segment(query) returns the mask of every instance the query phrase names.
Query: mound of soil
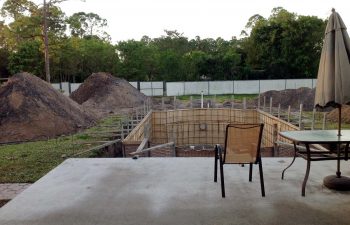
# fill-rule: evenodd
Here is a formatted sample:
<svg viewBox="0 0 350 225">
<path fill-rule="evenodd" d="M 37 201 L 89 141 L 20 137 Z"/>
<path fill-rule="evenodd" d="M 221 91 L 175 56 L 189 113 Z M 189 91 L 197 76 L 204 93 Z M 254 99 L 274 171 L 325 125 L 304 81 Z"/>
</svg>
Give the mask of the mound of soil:
<svg viewBox="0 0 350 225">
<path fill-rule="evenodd" d="M 288 89 L 280 91 L 268 91 L 261 94 L 260 99 L 260 104 L 263 105 L 263 99 L 265 95 L 266 99 L 266 100 L 265 104 L 268 108 L 270 100 L 270 97 L 272 97 L 273 106 L 278 106 L 278 104 L 281 104 L 281 108 L 286 109 L 289 105 L 293 108 L 299 108 L 301 103 L 302 105 L 303 103 L 303 109 L 306 110 L 313 110 L 314 107 L 314 103 L 315 89 L 312 89 L 304 87 L 303 88 L 295 89 Z"/>
<path fill-rule="evenodd" d="M 89 76 L 79 88 L 71 94 L 71 98 L 78 103 L 94 111 L 101 117 L 111 113 L 118 113 L 121 109 L 137 107 L 138 106 L 143 106 L 144 101 L 148 98 L 131 85 L 126 80 L 115 77 L 108 73 L 98 72 L 100 73 L 95 73 Z"/>
<path fill-rule="evenodd" d="M 350 123 L 350 106 L 346 105 L 342 105 L 342 119 L 341 117 L 342 122 L 349 123 Z M 334 122 L 338 122 L 338 119 L 339 111 L 336 107 L 336 109 L 334 109 L 327 114 L 327 118 L 332 121 Z"/>
<path fill-rule="evenodd" d="M 13 76 L 5 83 L 0 88 L 0 142 L 8 142 L 23 141 L 45 139 L 49 137 L 54 137 L 59 135 L 72 133 L 82 128 L 90 127 L 96 119 L 96 116 L 86 111 L 78 104 L 58 91 L 54 89 L 51 85 L 37 77 L 27 73 L 20 73 Z"/>
</svg>

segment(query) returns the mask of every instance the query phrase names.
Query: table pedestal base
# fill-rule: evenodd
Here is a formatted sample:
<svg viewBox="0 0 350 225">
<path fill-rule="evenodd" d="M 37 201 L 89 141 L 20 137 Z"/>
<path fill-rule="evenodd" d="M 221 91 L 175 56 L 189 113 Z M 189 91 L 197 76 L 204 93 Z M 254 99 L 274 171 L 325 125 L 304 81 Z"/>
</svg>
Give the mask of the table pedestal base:
<svg viewBox="0 0 350 225">
<path fill-rule="evenodd" d="M 344 176 L 338 177 L 335 175 L 331 175 L 326 177 L 325 177 L 323 181 L 325 186 L 330 189 L 341 191 L 350 191 L 350 178 Z"/>
</svg>

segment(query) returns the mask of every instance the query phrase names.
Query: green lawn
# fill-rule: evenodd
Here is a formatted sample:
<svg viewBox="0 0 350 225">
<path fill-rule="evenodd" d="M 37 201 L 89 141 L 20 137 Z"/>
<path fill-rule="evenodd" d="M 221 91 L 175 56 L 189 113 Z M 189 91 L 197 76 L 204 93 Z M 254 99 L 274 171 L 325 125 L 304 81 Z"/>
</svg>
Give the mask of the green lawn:
<svg viewBox="0 0 350 225">
<path fill-rule="evenodd" d="M 0 183 L 34 182 L 40 178 L 65 160 L 65 158 L 87 149 L 100 144 L 95 141 L 102 141 L 108 139 L 100 137 L 95 137 L 90 134 L 92 132 L 102 132 L 105 130 L 111 129 L 111 126 L 117 126 L 122 117 L 115 117 L 110 117 L 103 120 L 96 126 L 77 134 L 44 141 L 40 141 L 18 144 L 6 145 L 0 146 Z M 97 152 L 89 152 L 78 156 L 80 157 L 94 157 Z"/>
<path fill-rule="evenodd" d="M 40 141 L 18 144 L 0 146 L 0 183 L 34 182 L 40 178 L 65 160 L 65 158 L 92 147 L 100 144 L 95 141 L 107 141 L 108 139 L 101 136 L 94 136 L 94 134 L 102 133 L 108 131 L 118 128 L 120 121 L 124 118 L 117 116 L 112 116 L 102 120 L 95 126 L 77 134 L 65 136 L 45 141 Z M 303 120 L 306 128 L 310 128 L 311 124 L 312 112 L 303 112 Z M 323 113 L 316 113 L 316 117 L 315 129 L 321 129 L 322 127 Z M 217 101 L 223 102 L 231 99 L 231 95 L 218 95 L 216 97 Z M 327 121 L 326 125 L 326 129 L 336 129 L 338 123 Z M 257 95 L 235 95 L 235 100 L 239 99 L 240 100 L 246 97 L 247 99 L 257 97 Z M 80 157 L 94 157 L 99 153 L 95 152 L 88 152 L 78 156 Z M 177 98 L 185 101 L 189 100 L 191 96 L 180 96 Z M 343 129 L 350 129 L 350 124 L 342 124 Z M 214 96 L 205 96 L 205 98 L 210 99 L 214 98 Z M 193 97 L 193 99 L 201 99 L 198 95 Z"/>
</svg>

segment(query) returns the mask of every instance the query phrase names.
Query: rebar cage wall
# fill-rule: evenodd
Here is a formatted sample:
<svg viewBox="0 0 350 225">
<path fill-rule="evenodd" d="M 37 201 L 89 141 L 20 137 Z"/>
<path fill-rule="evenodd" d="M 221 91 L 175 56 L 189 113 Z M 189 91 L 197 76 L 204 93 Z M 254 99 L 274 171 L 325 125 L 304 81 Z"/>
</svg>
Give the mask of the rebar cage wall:
<svg viewBox="0 0 350 225">
<path fill-rule="evenodd" d="M 149 136 L 150 139 L 152 135 L 152 130 L 150 126 L 152 123 L 151 124 L 152 118 L 152 111 L 149 111 L 148 113 L 142 120 L 130 133 L 123 141 L 123 143 L 133 144 L 138 143 L 140 143 L 146 135 L 150 135 Z M 145 133 L 150 132 L 147 134 Z"/>
<path fill-rule="evenodd" d="M 270 114 L 260 110 L 258 110 L 259 120 L 262 123 L 264 123 L 264 130 L 262 138 L 262 146 L 265 147 L 272 147 L 274 146 L 276 141 L 286 142 L 291 143 L 290 141 L 278 135 L 279 131 L 287 131 L 298 130 L 300 129 L 296 126 L 292 124 L 278 118 Z"/>
<path fill-rule="evenodd" d="M 152 117 L 152 132 L 153 134 L 152 143 L 164 143 L 174 141 L 176 146 L 195 145 L 209 145 L 222 144 L 224 143 L 225 131 L 226 125 L 230 123 L 257 123 L 257 114 L 256 110 L 221 109 L 213 108 L 208 109 L 198 109 L 161 111 L 153 112 Z"/>
<path fill-rule="evenodd" d="M 289 123 L 262 111 L 253 109 L 212 108 L 205 109 L 186 109 L 163 111 L 151 111 L 129 135 L 123 142 L 126 145 L 141 143 L 145 136 L 144 131 L 147 126 L 150 130 L 149 139 L 152 145 L 167 143 L 174 141 L 176 146 L 207 145 L 223 144 L 224 142 L 226 125 L 230 123 L 265 123 L 262 141 L 262 147 L 273 147 L 277 140 L 286 142 L 287 141 L 278 136 L 278 132 L 288 130 L 298 130 L 299 128 Z"/>
</svg>

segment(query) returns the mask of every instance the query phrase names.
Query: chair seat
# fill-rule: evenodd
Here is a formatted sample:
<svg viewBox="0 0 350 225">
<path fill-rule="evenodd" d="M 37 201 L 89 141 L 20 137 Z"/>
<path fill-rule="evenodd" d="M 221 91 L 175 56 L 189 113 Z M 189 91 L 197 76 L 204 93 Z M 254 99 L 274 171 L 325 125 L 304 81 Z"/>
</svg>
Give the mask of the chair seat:
<svg viewBox="0 0 350 225">
<path fill-rule="evenodd" d="M 226 158 L 225 159 L 226 163 L 231 164 L 250 163 L 254 163 L 256 162 L 256 158 L 254 154 L 254 156 L 250 153 L 239 154 L 235 154 L 231 153 L 233 154 L 226 154 Z"/>
</svg>

